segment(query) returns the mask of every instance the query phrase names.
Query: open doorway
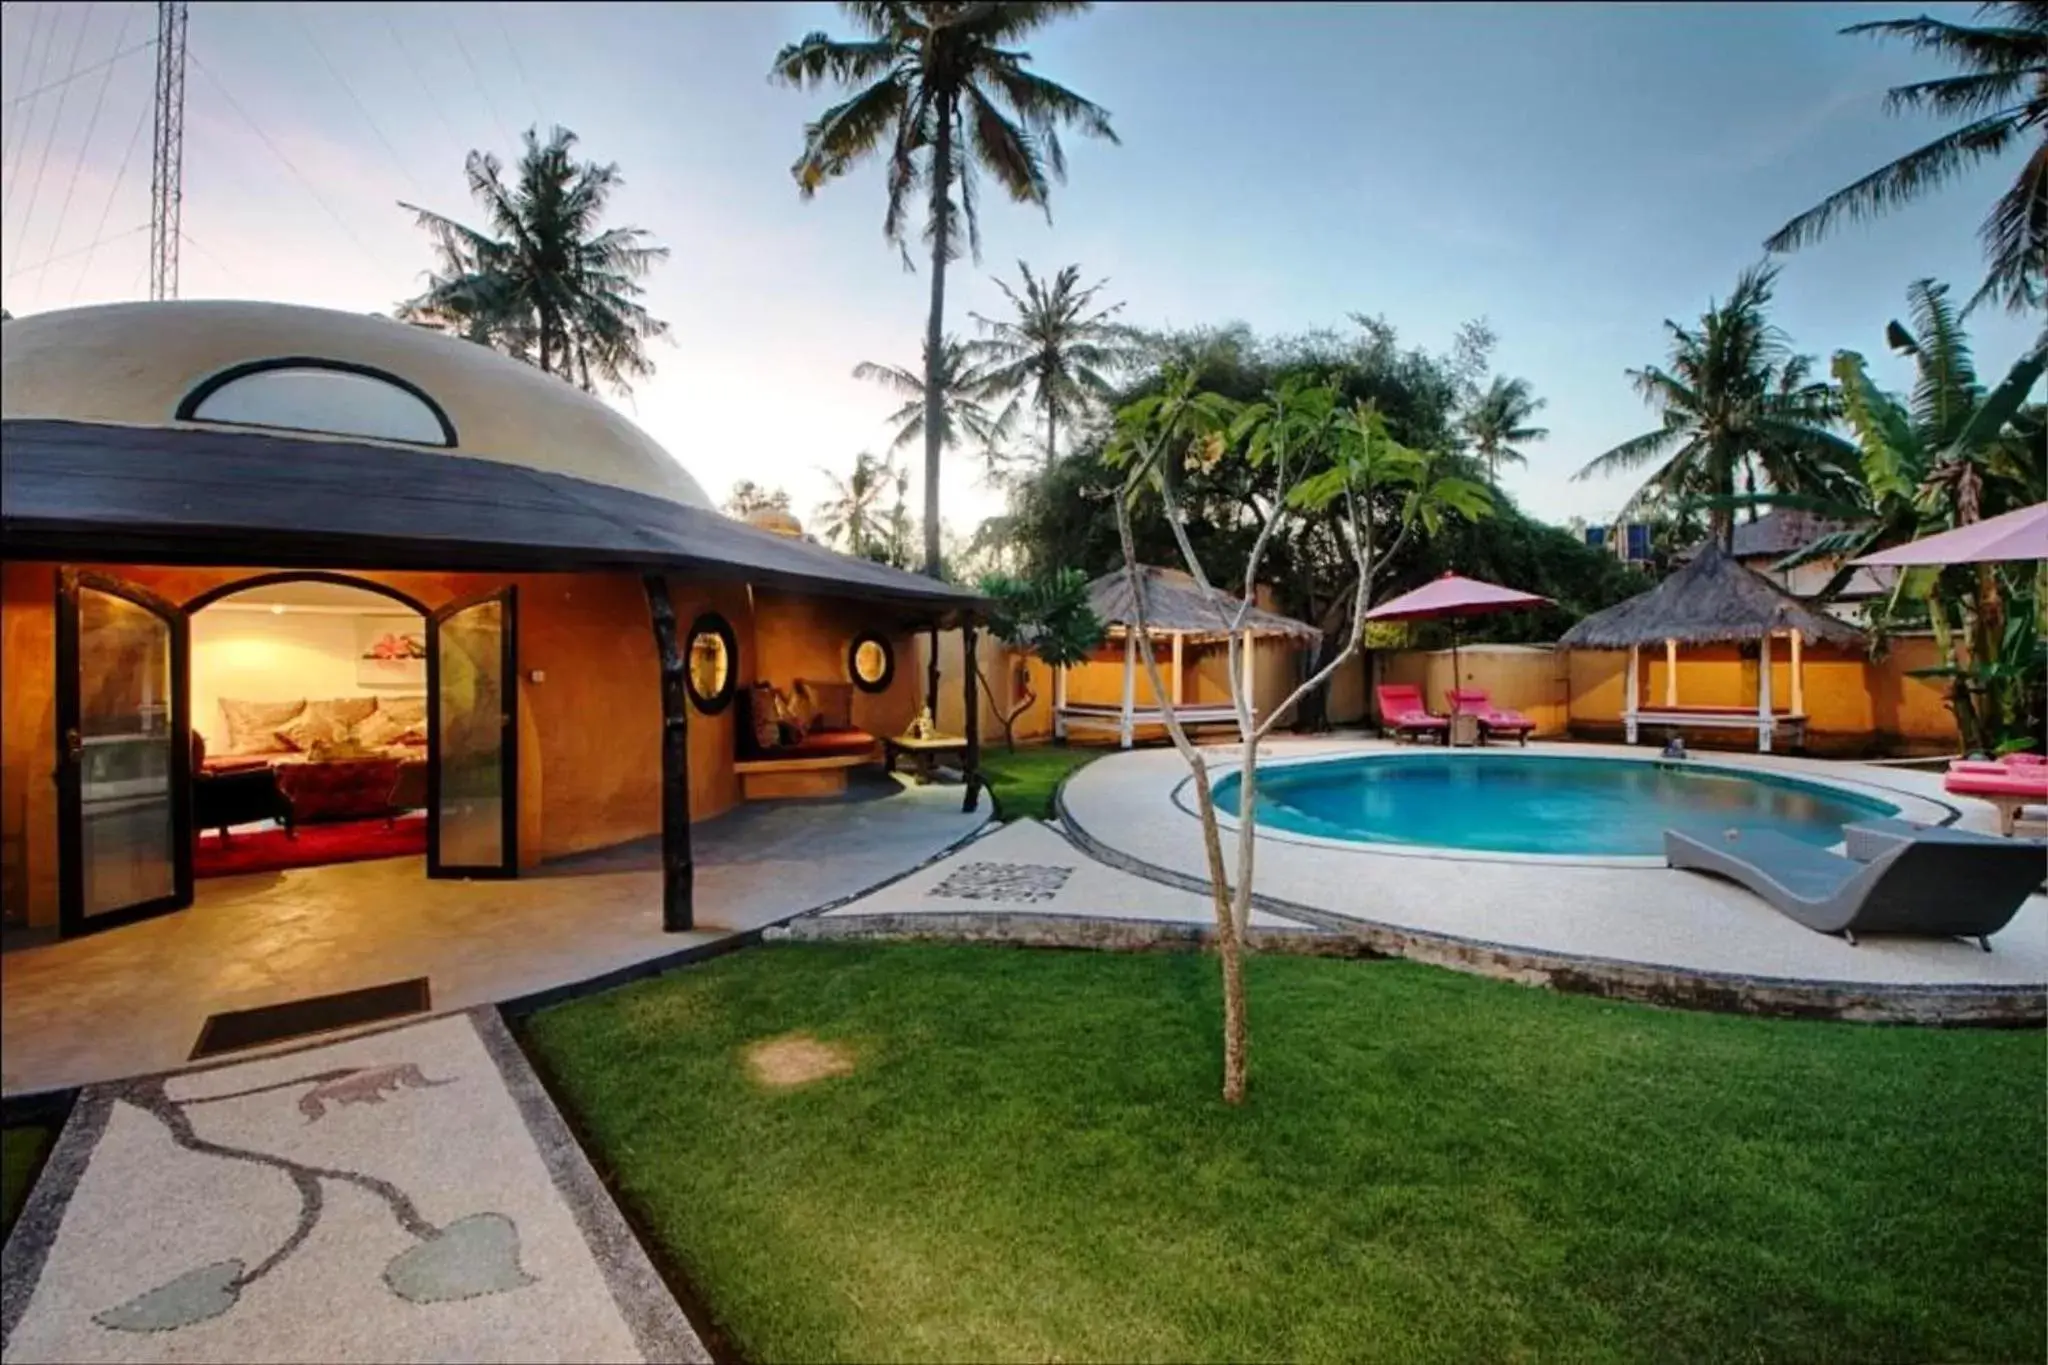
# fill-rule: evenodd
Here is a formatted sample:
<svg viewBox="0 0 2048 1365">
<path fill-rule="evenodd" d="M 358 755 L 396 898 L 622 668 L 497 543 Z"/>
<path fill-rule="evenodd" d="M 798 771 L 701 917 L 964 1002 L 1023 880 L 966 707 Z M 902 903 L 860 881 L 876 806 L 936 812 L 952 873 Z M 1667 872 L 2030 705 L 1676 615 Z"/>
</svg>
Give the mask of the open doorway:
<svg viewBox="0 0 2048 1365">
<path fill-rule="evenodd" d="M 379 858 L 424 857 L 427 851 L 429 798 L 428 621 L 419 604 L 385 589 L 337 578 L 260 579 L 211 596 L 189 606 L 193 874 L 200 879 Z"/>
</svg>

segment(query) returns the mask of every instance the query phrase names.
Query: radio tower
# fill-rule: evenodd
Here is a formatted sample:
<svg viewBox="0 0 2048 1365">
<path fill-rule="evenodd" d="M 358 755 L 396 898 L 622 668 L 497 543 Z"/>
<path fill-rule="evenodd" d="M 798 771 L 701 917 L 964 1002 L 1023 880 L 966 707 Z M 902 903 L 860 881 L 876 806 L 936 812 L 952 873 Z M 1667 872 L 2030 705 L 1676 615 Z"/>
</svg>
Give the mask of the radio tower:
<svg viewBox="0 0 2048 1365">
<path fill-rule="evenodd" d="M 184 0 L 158 0 L 152 180 L 150 298 L 154 300 L 177 298 L 181 225 L 183 120 L 185 93 L 187 5 Z"/>
</svg>

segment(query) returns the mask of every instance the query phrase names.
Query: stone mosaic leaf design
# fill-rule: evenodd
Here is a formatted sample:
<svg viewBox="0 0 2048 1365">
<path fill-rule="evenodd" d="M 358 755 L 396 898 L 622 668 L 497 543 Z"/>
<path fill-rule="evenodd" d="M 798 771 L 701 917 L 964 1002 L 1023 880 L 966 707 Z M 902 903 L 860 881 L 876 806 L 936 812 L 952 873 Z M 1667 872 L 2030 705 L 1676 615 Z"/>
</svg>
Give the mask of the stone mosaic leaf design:
<svg viewBox="0 0 2048 1365">
<path fill-rule="evenodd" d="M 519 1265 L 517 1226 L 503 1214 L 487 1212 L 461 1218 L 391 1259 L 383 1273 L 384 1284 L 394 1293 L 412 1303 L 425 1304 L 459 1300 L 516 1289 L 535 1282 Z"/>
<path fill-rule="evenodd" d="M 1042 903 L 1054 899 L 1074 869 L 1067 866 L 998 862 L 974 862 L 961 865 L 927 893 L 931 897 L 987 900 L 1023 903 Z"/>
<path fill-rule="evenodd" d="M 381 1277 L 389 1290 L 412 1304 L 431 1304 L 515 1290 L 535 1282 L 520 1266 L 518 1228 L 505 1214 L 489 1211 L 471 1214 L 439 1228 L 427 1220 L 404 1189 L 362 1171 L 313 1165 L 270 1152 L 233 1146 L 201 1136 L 187 1112 L 188 1108 L 306 1086 L 297 1106 L 310 1123 L 322 1118 L 330 1105 L 383 1104 L 389 1095 L 450 1084 L 456 1078 L 429 1079 L 411 1062 L 374 1067 L 345 1067 L 229 1093 L 174 1101 L 160 1079 L 135 1083 L 122 1097 L 160 1122 L 177 1146 L 191 1152 L 275 1171 L 288 1178 L 299 1195 L 299 1214 L 289 1235 L 252 1267 L 235 1258 L 193 1268 L 162 1285 L 94 1316 L 95 1324 L 123 1332 L 168 1332 L 219 1316 L 237 1305 L 241 1293 L 294 1255 L 306 1242 L 324 1214 L 326 1183 L 349 1184 L 382 1202 L 398 1225 L 418 1243 L 388 1261 Z"/>
<path fill-rule="evenodd" d="M 92 1320 L 101 1327 L 130 1332 L 161 1332 L 186 1327 L 221 1315 L 237 1304 L 245 1265 L 240 1259 L 229 1259 L 195 1268 L 118 1306 L 95 1314 Z"/>
</svg>

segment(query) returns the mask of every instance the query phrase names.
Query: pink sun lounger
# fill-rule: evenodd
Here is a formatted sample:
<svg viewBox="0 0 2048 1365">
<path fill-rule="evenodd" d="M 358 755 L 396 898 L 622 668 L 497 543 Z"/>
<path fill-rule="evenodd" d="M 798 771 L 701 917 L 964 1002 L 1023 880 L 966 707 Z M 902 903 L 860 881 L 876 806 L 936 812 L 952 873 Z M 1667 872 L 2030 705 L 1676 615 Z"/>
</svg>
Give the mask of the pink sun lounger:
<svg viewBox="0 0 2048 1365">
<path fill-rule="evenodd" d="M 2048 805 L 2048 766 L 2037 762 L 2014 763 L 2009 760 L 2002 763 L 1961 763 L 1953 765 L 1945 775 L 1943 785 L 1946 792 L 1986 801 L 1998 810 L 2001 834 L 2013 836 L 2021 813 L 2025 807 Z"/>
<path fill-rule="evenodd" d="M 1454 714 L 1462 712 L 1477 716 L 1485 737 L 1491 738 L 1496 735 L 1516 737 L 1525 747 L 1535 722 L 1517 710 L 1493 706 L 1486 689 L 1451 689 L 1448 693 Z"/>
<path fill-rule="evenodd" d="M 1449 724 L 1446 718 L 1432 714 L 1426 708 L 1419 689 L 1411 685 L 1382 684 L 1377 689 L 1382 729 L 1394 732 L 1396 736 L 1412 739 L 1422 735 L 1447 737 Z"/>
</svg>

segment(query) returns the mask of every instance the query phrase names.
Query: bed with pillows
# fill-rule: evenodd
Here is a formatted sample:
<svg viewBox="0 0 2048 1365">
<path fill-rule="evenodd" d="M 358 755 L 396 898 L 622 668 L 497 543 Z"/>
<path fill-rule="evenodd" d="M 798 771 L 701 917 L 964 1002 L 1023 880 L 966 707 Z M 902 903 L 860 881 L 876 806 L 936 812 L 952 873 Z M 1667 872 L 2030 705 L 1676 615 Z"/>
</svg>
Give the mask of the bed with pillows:
<svg viewBox="0 0 2048 1365">
<path fill-rule="evenodd" d="M 202 796 L 207 779 L 270 771 L 280 800 L 287 806 L 286 827 L 307 822 L 386 817 L 425 805 L 427 745 L 424 695 L 259 701 L 224 698 L 219 703 L 227 744 L 212 753 L 196 728 L 192 733 L 193 769 Z M 200 829 L 212 822 L 197 820 Z"/>
</svg>

